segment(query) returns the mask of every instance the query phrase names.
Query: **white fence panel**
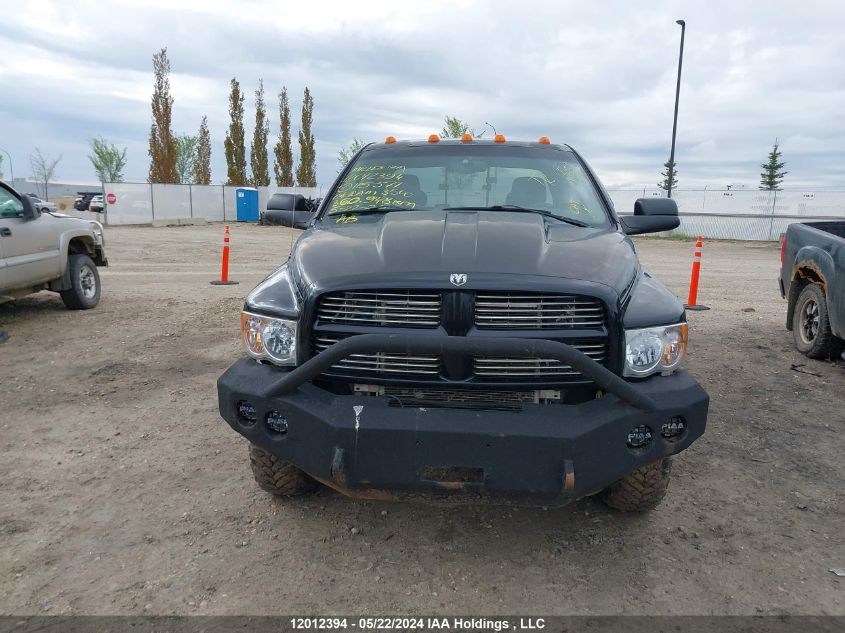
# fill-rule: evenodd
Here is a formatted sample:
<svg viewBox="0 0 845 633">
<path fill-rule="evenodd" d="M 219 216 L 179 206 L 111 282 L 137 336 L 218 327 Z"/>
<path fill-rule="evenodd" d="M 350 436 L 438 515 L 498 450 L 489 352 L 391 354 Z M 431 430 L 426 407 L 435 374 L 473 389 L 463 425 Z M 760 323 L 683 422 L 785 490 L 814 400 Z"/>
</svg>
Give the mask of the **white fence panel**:
<svg viewBox="0 0 845 633">
<path fill-rule="evenodd" d="M 104 187 L 105 195 L 105 207 L 106 223 L 110 225 L 149 224 L 152 220 L 152 192 L 149 184 L 141 183 L 106 183 Z M 114 196 L 114 203 L 109 203 L 110 196 Z"/>
<path fill-rule="evenodd" d="M 748 240 L 775 240 L 793 222 L 833 219 L 845 219 L 845 191 L 800 191 L 716 190 L 704 188 L 696 190 L 682 189 L 673 191 L 682 222 L 674 234 L 714 238 Z M 219 185 L 182 185 L 135 183 L 108 183 L 103 186 L 106 197 L 106 223 L 111 225 L 130 224 L 149 224 L 155 219 L 179 219 L 189 218 L 234 222 L 237 218 L 236 187 Z M 655 186 L 636 189 L 610 189 L 609 193 L 618 215 L 633 214 L 635 200 L 642 198 L 664 197 L 666 193 Z M 276 193 L 292 193 L 315 199 L 325 196 L 324 187 L 278 187 L 273 185 L 258 188 L 260 212 L 265 211 L 270 197 Z M 109 194 L 113 195 L 114 203 L 108 204 Z"/>
<path fill-rule="evenodd" d="M 813 192 L 779 191 L 777 195 L 775 206 L 776 215 L 819 218 L 834 217 L 845 217 L 845 195 L 841 192 Z"/>
<path fill-rule="evenodd" d="M 152 184 L 153 220 L 191 219 L 191 194 L 189 185 L 173 184 Z"/>
<path fill-rule="evenodd" d="M 192 209 L 192 217 L 209 221 L 224 221 L 224 210 L 223 185 L 190 185 L 190 193 Z"/>
<path fill-rule="evenodd" d="M 223 186 L 224 210 L 224 220 L 232 222 L 236 221 L 237 213 L 236 190 L 240 187 L 230 186 Z"/>
</svg>

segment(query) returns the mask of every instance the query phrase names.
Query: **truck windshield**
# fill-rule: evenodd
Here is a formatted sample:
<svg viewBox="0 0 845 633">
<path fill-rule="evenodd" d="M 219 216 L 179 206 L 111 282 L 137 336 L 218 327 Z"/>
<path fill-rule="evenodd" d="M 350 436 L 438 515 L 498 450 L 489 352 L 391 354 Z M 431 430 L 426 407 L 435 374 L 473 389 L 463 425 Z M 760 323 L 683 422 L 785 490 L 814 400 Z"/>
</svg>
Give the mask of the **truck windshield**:
<svg viewBox="0 0 845 633">
<path fill-rule="evenodd" d="M 367 211 L 434 211 L 466 208 L 474 210 L 489 209 L 493 211 L 536 210 L 548 217 L 575 220 L 574 225 L 601 226 L 609 224 L 605 206 L 592 181 L 573 153 L 564 149 L 484 144 L 454 145 L 409 145 L 394 147 L 379 146 L 363 152 L 344 176 L 328 205 L 326 213 L 331 216 Z"/>
</svg>

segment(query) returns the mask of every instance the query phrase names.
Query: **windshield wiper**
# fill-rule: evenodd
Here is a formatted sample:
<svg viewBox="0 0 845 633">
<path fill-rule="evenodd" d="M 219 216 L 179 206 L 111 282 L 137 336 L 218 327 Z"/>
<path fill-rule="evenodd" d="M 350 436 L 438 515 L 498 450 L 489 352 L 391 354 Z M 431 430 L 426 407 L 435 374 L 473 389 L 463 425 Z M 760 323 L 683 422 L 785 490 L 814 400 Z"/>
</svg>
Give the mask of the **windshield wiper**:
<svg viewBox="0 0 845 633">
<path fill-rule="evenodd" d="M 352 209 L 341 212 L 336 212 L 327 214 L 327 217 L 337 217 L 347 215 L 362 215 L 403 211 L 412 211 L 413 209 L 406 207 L 376 206 L 372 207 L 359 209 Z"/>
<path fill-rule="evenodd" d="M 560 216 L 546 210 L 524 207 L 517 205 L 504 204 L 506 205 L 495 205 L 483 207 L 482 206 L 474 207 L 447 207 L 443 210 L 495 210 L 521 212 L 533 213 L 541 215 L 545 217 L 552 218 L 575 226 L 584 227 L 590 227 L 585 222 L 571 218 Z"/>
</svg>

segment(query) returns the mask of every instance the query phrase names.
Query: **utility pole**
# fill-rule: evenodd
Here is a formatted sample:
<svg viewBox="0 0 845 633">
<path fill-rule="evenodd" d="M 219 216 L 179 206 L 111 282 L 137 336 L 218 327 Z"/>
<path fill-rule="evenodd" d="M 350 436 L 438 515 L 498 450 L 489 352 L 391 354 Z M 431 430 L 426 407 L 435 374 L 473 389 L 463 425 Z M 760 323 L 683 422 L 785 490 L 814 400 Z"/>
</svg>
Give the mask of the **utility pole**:
<svg viewBox="0 0 845 633">
<path fill-rule="evenodd" d="M 675 168 L 675 160 L 674 162 L 679 100 L 684 43 L 685 29 L 685 20 L 675 20 L 681 27 L 680 52 L 678 66 L 674 113 L 670 158 L 669 160 L 671 171 L 668 183 L 667 197 L 671 199 L 672 187 L 672 181 L 674 180 Z"/>
</svg>

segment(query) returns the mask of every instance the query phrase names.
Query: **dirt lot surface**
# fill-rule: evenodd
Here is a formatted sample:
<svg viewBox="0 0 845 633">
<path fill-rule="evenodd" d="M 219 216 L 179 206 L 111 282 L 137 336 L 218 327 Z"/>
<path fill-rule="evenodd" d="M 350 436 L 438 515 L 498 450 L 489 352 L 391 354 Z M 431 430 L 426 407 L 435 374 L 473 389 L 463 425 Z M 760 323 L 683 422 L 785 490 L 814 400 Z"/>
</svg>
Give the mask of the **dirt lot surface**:
<svg viewBox="0 0 845 633">
<path fill-rule="evenodd" d="M 845 581 L 828 570 L 845 566 L 845 406 L 845 363 L 809 361 L 796 352 L 784 327 L 785 304 L 777 293 L 778 248 L 774 244 L 706 243 L 700 300 L 713 310 L 689 314 L 691 341 L 688 366 L 712 396 L 707 434 L 677 460 L 667 501 L 646 517 L 614 514 L 592 498 L 559 510 L 356 502 L 328 492 L 303 501 L 279 502 L 255 487 L 248 465 L 246 442 L 221 421 L 216 410 L 215 378 L 241 354 L 237 330 L 242 297 L 288 252 L 288 233 L 280 228 L 233 226 L 232 275 L 241 285 L 215 288 L 207 283 L 217 274 L 222 226 L 108 229 L 110 268 L 102 272 L 104 291 L 100 307 L 89 312 L 67 312 L 57 296 L 45 293 L 0 306 L 0 327 L 12 336 L 0 352 L 0 614 L 119 614 L 452 613 L 667 614 L 845 613 Z M 678 294 L 685 296 L 692 242 L 639 240 L 642 260 Z"/>
</svg>

